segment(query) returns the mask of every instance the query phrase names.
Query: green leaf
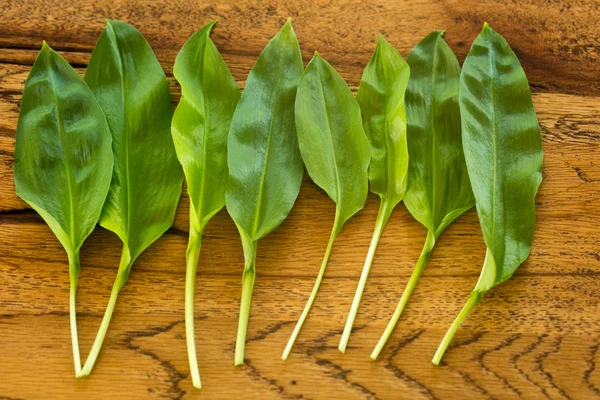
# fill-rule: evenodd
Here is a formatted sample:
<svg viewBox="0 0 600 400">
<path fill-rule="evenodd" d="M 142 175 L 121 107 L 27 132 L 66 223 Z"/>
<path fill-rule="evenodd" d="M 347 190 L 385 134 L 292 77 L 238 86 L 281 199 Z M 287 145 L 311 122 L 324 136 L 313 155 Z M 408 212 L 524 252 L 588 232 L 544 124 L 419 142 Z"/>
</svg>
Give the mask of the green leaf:
<svg viewBox="0 0 600 400">
<path fill-rule="evenodd" d="M 344 354 L 378 243 L 393 209 L 404 198 L 407 187 L 407 175 L 409 159 L 407 146 L 405 100 L 405 92 L 409 79 L 410 72 L 409 67 L 400 54 L 380 35 L 374 54 L 364 70 L 357 95 L 357 100 L 360 105 L 363 125 L 371 146 L 371 159 L 369 167 L 370 191 L 380 196 L 380 207 L 371 244 L 339 346 L 340 351 Z"/>
<path fill-rule="evenodd" d="M 404 202 L 411 215 L 428 229 L 423 249 L 403 294 L 387 327 L 371 356 L 375 361 L 390 336 L 419 278 L 426 266 L 437 239 L 451 222 L 474 205 L 474 200 L 468 177 L 462 145 L 461 136 L 460 108 L 458 101 L 460 82 L 460 68 L 457 58 L 443 39 L 443 31 L 433 31 L 418 43 L 407 59 L 411 69 L 411 78 L 407 87 L 406 102 L 408 125 L 408 147 L 410 158 L 408 173 L 408 188 Z"/>
<path fill-rule="evenodd" d="M 235 366 L 243 363 L 246 332 L 255 273 L 255 261 L 257 241 L 275 229 L 288 215 L 298 195 L 303 175 L 303 164 L 298 148 L 294 118 L 294 104 L 297 87 L 303 69 L 303 65 L 298 41 L 290 19 L 267 45 L 249 74 L 246 85 L 236 109 L 231 124 L 228 145 L 229 177 L 226 190 L 226 201 L 227 209 L 237 226 L 242 240 L 245 258 L 245 266 L 242 281 L 242 296 L 235 359 Z"/>
<path fill-rule="evenodd" d="M 196 270 L 200 249 L 202 232 L 211 217 L 225 206 L 225 190 L 228 173 L 227 164 L 227 141 L 230 125 L 236 105 L 240 96 L 240 91 L 234 79 L 209 35 L 216 21 L 208 24 L 187 40 L 177 56 L 174 66 L 174 75 L 181 86 L 182 96 L 173 117 L 171 129 L 177 155 L 185 174 L 190 202 L 190 229 L 186 261 L 186 284 L 185 307 L 186 336 L 191 375 L 194 386 L 200 390 L 201 384 L 194 340 L 194 293 Z"/>
<path fill-rule="evenodd" d="M 325 255 L 315 284 L 306 306 L 282 355 L 282 360 L 287 358 L 312 305 L 318 291 L 334 241 L 346 221 L 364 206 L 368 189 L 368 168 L 370 157 L 369 144 L 362 125 L 359 105 L 344 80 L 332 66 L 315 53 L 302 76 L 298 89 L 295 109 L 299 143 L 302 156 L 311 179 L 327 193 L 336 204 L 335 220 Z"/>
<path fill-rule="evenodd" d="M 535 219 L 535 198 L 542 176 L 543 153 L 541 135 L 526 76 L 516 56 L 504 38 L 489 27 L 486 22 L 482 31 L 473 44 L 464 64 L 461 79 L 460 100 L 464 151 L 487 252 L 480 278 L 467 303 L 448 331 L 433 359 L 434 364 L 439 364 L 448 345 L 459 326 L 475 307 L 486 291 L 510 278 L 530 253 L 533 238 Z"/>
<path fill-rule="evenodd" d="M 132 26 L 120 21 L 108 21 L 94 49 L 85 76 L 85 80 L 96 97 L 106 116 L 113 138 L 113 150 L 115 162 L 110 190 L 100 218 L 101 226 L 116 233 L 124 243 L 120 265 L 106 312 L 94 344 L 82 371 L 82 375 L 88 375 L 93 367 L 109 324 L 119 291 L 126 282 L 132 265 L 141 252 L 162 235 L 172 224 L 181 190 L 183 175 L 177 159 L 170 131 L 172 109 L 169 86 L 163 71 L 150 46 L 140 33 Z"/>
<path fill-rule="evenodd" d="M 17 194 L 42 216 L 67 252 L 69 262 L 70 284 L 70 314 L 73 356 L 76 374 L 80 372 L 81 366 L 77 334 L 75 302 L 76 287 L 80 272 L 79 253 L 82 244 L 93 230 L 99 218 L 110 185 L 113 163 L 110 132 L 104 115 L 93 94 L 78 73 L 59 55 L 44 42 L 25 84 L 16 134 L 14 176 Z"/>
</svg>

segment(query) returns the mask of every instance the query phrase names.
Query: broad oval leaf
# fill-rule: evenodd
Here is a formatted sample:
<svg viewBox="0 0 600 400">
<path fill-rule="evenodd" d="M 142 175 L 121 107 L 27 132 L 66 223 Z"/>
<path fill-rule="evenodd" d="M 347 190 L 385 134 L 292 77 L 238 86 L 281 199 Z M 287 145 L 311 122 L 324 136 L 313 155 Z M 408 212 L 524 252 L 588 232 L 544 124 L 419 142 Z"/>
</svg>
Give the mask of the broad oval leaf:
<svg viewBox="0 0 600 400">
<path fill-rule="evenodd" d="M 408 146 L 410 157 L 408 177 L 409 183 L 404 201 L 410 213 L 437 238 L 452 221 L 475 204 L 466 167 L 461 138 L 460 107 L 458 101 L 460 82 L 460 66 L 455 55 L 443 39 L 443 31 L 434 31 L 425 37 L 412 51 L 407 59 L 412 72 L 407 90 L 406 101 L 408 120 Z"/>
<path fill-rule="evenodd" d="M 162 235 L 172 224 L 180 195 L 183 175 L 175 153 L 171 132 L 172 109 L 169 86 L 164 73 L 150 46 L 140 33 L 132 26 L 120 21 L 108 21 L 94 49 L 86 72 L 85 79 L 104 112 L 113 137 L 113 152 L 115 161 L 111 186 L 100 219 L 101 226 L 116 233 L 124 243 L 119 269 L 103 321 L 89 356 L 82 370 L 82 375 L 89 375 L 99 353 L 120 290 L 127 281 L 132 264 L 143 250 Z"/>
<path fill-rule="evenodd" d="M 43 46 L 33 66 L 25 84 L 16 134 L 14 176 L 17 195 L 39 213 L 53 231 L 68 254 L 70 278 L 70 307 L 73 354 L 76 374 L 80 373 L 81 365 L 78 345 L 75 306 L 75 292 L 80 271 L 79 256 L 80 248 L 97 223 L 110 186 L 113 166 L 110 131 L 103 113 L 93 94 L 78 73 L 59 55 L 44 42 Z"/>
<path fill-rule="evenodd" d="M 421 40 L 411 52 L 407 60 L 411 70 L 411 77 L 407 87 L 406 100 L 408 127 L 408 149 L 410 157 L 408 172 L 408 187 L 404 201 L 411 215 L 429 230 L 422 251 L 395 311 L 384 333 L 371 355 L 372 359 L 376 359 L 390 336 L 419 278 L 426 266 L 437 239 L 451 222 L 474 205 L 474 200 L 468 177 L 461 140 L 460 109 L 458 99 L 460 83 L 460 66 L 455 55 L 442 38 L 444 31 L 434 31 Z"/>
<path fill-rule="evenodd" d="M 226 199 L 227 209 L 240 230 L 244 232 L 250 240 L 256 241 L 272 231 L 287 217 L 299 193 L 303 172 L 303 164 L 298 148 L 294 118 L 294 102 L 298 83 L 303 70 L 303 65 L 298 41 L 289 19 L 284 26 L 266 46 L 247 78 L 246 85 L 235 111 L 230 129 L 228 153 L 229 177 L 227 184 Z"/>
<path fill-rule="evenodd" d="M 482 31 L 474 42 L 465 61 L 461 75 L 460 101 L 464 151 L 487 252 L 480 278 L 469 299 L 446 334 L 433 359 L 434 364 L 438 364 L 458 327 L 476 306 L 486 291 L 510 278 L 514 272 L 530 253 L 533 238 L 535 219 L 535 197 L 542 178 L 543 153 L 540 129 L 533 104 L 527 78 L 516 56 L 504 38 L 493 30 L 485 23 Z"/>
<path fill-rule="evenodd" d="M 226 189 L 226 206 L 240 233 L 245 257 L 245 265 L 242 281 L 242 295 L 234 364 L 243 364 L 245 339 L 255 274 L 255 262 L 257 241 L 277 227 L 288 215 L 298 195 L 303 175 L 303 165 L 298 146 L 294 116 L 294 104 L 297 87 L 303 69 L 303 65 L 298 41 L 290 19 L 266 46 L 247 78 L 246 85 L 233 116 L 228 142 L 228 158 L 229 176 Z"/>
<path fill-rule="evenodd" d="M 541 135 L 526 76 L 516 56 L 504 38 L 486 25 L 473 44 L 465 62 L 461 79 L 460 103 L 462 110 L 463 138 L 466 159 L 485 243 L 495 265 L 492 287 L 509 278 L 530 253 L 535 223 L 535 196 L 542 178 L 541 174 L 543 158 Z"/>
<path fill-rule="evenodd" d="M 379 195 L 381 200 L 372 240 L 349 314 L 338 349 L 344 354 L 378 243 L 393 209 L 404 198 L 407 187 L 407 174 L 409 162 L 406 128 L 405 93 L 409 80 L 410 70 L 408 65 L 397 50 L 380 35 L 375 51 L 363 73 L 357 95 L 357 100 L 360 106 L 363 126 L 369 140 L 371 151 L 369 170 L 370 191 Z"/>
<path fill-rule="evenodd" d="M 175 60 L 174 75 L 181 86 L 182 95 L 173 117 L 171 128 L 177 154 L 185 174 L 190 202 L 190 228 L 188 246 L 186 256 L 186 276 L 185 309 L 186 337 L 192 381 L 196 388 L 201 388 L 194 338 L 194 293 L 197 264 L 200 251 L 202 232 L 209 219 L 225 205 L 225 190 L 228 172 L 227 167 L 227 141 L 231 120 L 241 92 L 209 35 L 216 21 L 212 21 L 186 41 Z"/>
<path fill-rule="evenodd" d="M 17 194 L 42 216 L 70 256 L 78 251 L 97 223 L 110 185 L 113 163 L 110 132 L 104 115 L 93 94 L 78 73 L 59 55 L 44 42 L 25 84 L 16 135 L 14 177 Z"/>
<path fill-rule="evenodd" d="M 227 164 L 227 140 L 232 117 L 240 95 L 239 88 L 217 49 L 209 36 L 215 21 L 202 28 L 184 44 L 175 61 L 173 74 L 181 86 L 182 96 L 173 116 L 172 131 L 177 156 L 182 166 L 186 177 L 191 206 L 191 222 L 197 231 L 201 231 L 211 217 L 225 205 L 225 189 L 228 175 Z"/>
<path fill-rule="evenodd" d="M 339 230 L 350 217 L 363 208 L 367 196 L 368 178 L 367 171 L 370 160 L 369 142 L 363 129 L 359 105 L 344 80 L 330 64 L 316 54 L 307 66 L 298 89 L 296 104 L 296 120 L 300 150 L 309 175 L 314 182 L 325 191 L 336 204 L 337 221 Z"/>
<path fill-rule="evenodd" d="M 311 179 L 328 194 L 336 204 L 335 219 L 327 248 L 312 292 L 282 355 L 282 359 L 286 360 L 291 350 L 314 301 L 324 274 L 334 241 L 346 221 L 364 206 L 368 190 L 368 167 L 370 159 L 370 152 L 368 140 L 363 129 L 359 105 L 346 83 L 330 64 L 315 53 L 303 74 L 298 89 L 295 109 L 299 143 L 302 156 Z"/>
<path fill-rule="evenodd" d="M 404 199 L 407 187 L 407 174 L 409 162 L 409 155 L 407 145 L 405 99 L 405 92 L 409 81 L 410 71 L 409 66 L 396 49 L 392 46 L 380 35 L 375 51 L 363 73 L 357 95 L 357 100 L 360 106 L 364 130 L 369 140 L 371 151 L 371 158 L 369 166 L 369 173 L 370 191 L 380 196 L 381 200 L 388 202 L 392 208 Z"/>
<path fill-rule="evenodd" d="M 158 238 L 171 226 L 180 194 L 183 175 L 177 159 L 170 131 L 172 108 L 169 86 L 164 73 L 149 44 L 135 28 L 123 22 L 110 20 L 103 31 L 93 51 L 85 76 L 85 80 L 95 95 L 106 116 L 113 138 L 113 149 L 115 160 L 112 184 L 100 220 L 103 227 L 116 233 L 121 239 L 132 263 L 143 250 Z"/>
</svg>

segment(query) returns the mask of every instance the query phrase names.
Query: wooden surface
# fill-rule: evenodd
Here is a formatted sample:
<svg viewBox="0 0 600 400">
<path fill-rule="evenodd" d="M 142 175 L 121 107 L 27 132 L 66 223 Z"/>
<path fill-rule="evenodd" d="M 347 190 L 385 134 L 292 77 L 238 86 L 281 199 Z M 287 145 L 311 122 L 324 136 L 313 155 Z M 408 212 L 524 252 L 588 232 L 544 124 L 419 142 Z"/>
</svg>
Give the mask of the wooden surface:
<svg viewBox="0 0 600 400">
<path fill-rule="evenodd" d="M 191 394 L 208 399 L 373 399 L 516 398 L 586 399 L 600 396 L 600 171 L 600 5 L 596 2 L 499 1 L 486 3 L 468 0 L 395 2 L 325 1 L 166 1 L 148 2 L 28 1 L 4 0 L 0 8 L 0 399 L 77 398 L 182 398 Z M 73 372 L 68 314 L 68 270 L 65 253 L 43 220 L 15 195 L 12 177 L 15 132 L 23 84 L 44 38 L 82 73 L 106 18 L 122 19 L 135 25 L 151 43 L 171 82 L 174 105 L 181 91 L 172 77 L 173 60 L 184 41 L 209 20 L 219 19 L 212 37 L 241 87 L 260 51 L 288 16 L 292 17 L 306 62 L 315 50 L 332 63 L 355 90 L 380 32 L 406 57 L 414 45 L 433 29 L 446 29 L 445 38 L 462 62 L 484 21 L 506 37 L 520 59 L 529 78 L 542 131 L 545 155 L 544 178 L 537 199 L 537 224 L 532 254 L 510 281 L 490 291 L 456 336 L 440 368 L 429 362 L 442 337 L 476 282 L 486 252 L 474 209 L 459 218 L 440 239 L 429 264 L 380 360 L 372 363 L 368 357 L 390 317 L 420 251 L 426 233 L 401 204 L 393 214 L 379 247 L 346 356 L 338 353 L 337 346 L 372 234 L 378 202 L 371 194 L 364 210 L 348 222 L 336 243 L 320 293 L 289 360 L 282 363 L 280 355 L 313 285 L 333 220 L 334 204 L 307 178 L 289 218 L 258 245 L 257 270 L 244 367 L 232 367 L 243 261 L 240 239 L 225 210 L 211 221 L 204 235 L 197 282 L 196 331 L 203 391 L 192 390 L 185 347 L 183 314 L 184 258 L 187 239 L 188 200 L 183 196 L 174 226 L 142 254 L 121 294 L 104 347 L 90 378 L 76 381 Z M 77 301 L 82 357 L 87 355 L 103 313 L 118 264 L 121 244 L 115 235 L 98 227 L 82 247 L 82 272 Z"/>
</svg>

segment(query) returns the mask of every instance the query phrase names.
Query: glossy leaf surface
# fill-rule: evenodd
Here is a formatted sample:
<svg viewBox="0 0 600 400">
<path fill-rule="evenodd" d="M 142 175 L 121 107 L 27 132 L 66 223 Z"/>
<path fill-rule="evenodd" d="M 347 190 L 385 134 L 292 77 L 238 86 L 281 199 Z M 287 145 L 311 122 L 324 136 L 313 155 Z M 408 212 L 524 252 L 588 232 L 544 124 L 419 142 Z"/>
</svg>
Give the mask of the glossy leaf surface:
<svg viewBox="0 0 600 400">
<path fill-rule="evenodd" d="M 473 44 L 463 66 L 460 94 L 464 151 L 487 252 L 481 276 L 467 303 L 447 333 L 432 362 L 438 365 L 453 335 L 458 327 L 474 308 L 486 291 L 510 278 L 514 272 L 530 253 L 533 238 L 535 219 L 535 196 L 542 178 L 543 153 L 540 128 L 533 105 L 527 78 L 516 56 L 504 38 L 489 27 L 486 22 L 482 31 Z"/>
<path fill-rule="evenodd" d="M 346 347 L 378 243 L 393 209 L 404 198 L 407 187 L 407 174 L 409 162 L 406 128 L 405 93 L 410 73 L 409 67 L 398 51 L 380 35 L 373 55 L 363 73 L 357 95 L 357 100 L 360 106 L 363 126 L 369 140 L 371 151 L 369 170 L 370 191 L 380 196 L 380 207 L 373 236 L 358 286 L 342 336 L 339 347 L 340 352 L 345 352 Z"/>
<path fill-rule="evenodd" d="M 83 370 L 84 375 L 89 374 L 99 351 L 120 289 L 127 280 L 131 266 L 140 253 L 163 234 L 172 224 L 180 195 L 183 175 L 175 153 L 171 132 L 172 109 L 169 86 L 164 73 L 150 46 L 140 33 L 132 26 L 120 21 L 108 21 L 96 45 L 86 71 L 85 80 L 93 92 L 105 114 L 113 137 L 113 150 L 115 162 L 110 190 L 100 218 L 100 223 L 103 227 L 116 233 L 124 243 L 118 274 L 108 307 L 97 338 Z"/>
<path fill-rule="evenodd" d="M 249 74 L 246 85 L 235 111 L 231 124 L 228 142 L 228 157 L 229 177 L 226 190 L 226 201 L 227 209 L 237 226 L 241 236 L 245 257 L 245 265 L 242 285 L 243 289 L 235 361 L 236 366 L 243 363 L 244 344 L 255 272 L 255 258 L 257 241 L 276 228 L 288 215 L 298 195 L 303 175 L 303 165 L 298 147 L 294 117 L 294 104 L 298 82 L 304 69 L 298 41 L 289 19 L 284 26 L 267 45 Z"/>
<path fill-rule="evenodd" d="M 363 128 L 359 105 L 344 80 L 327 61 L 315 54 L 303 74 L 296 102 L 296 119 L 300 149 L 307 170 L 312 180 L 327 193 L 336 204 L 336 212 L 339 229 L 352 216 L 364 206 L 366 200 L 368 183 L 367 174 L 370 158 L 369 143 Z"/>
<path fill-rule="evenodd" d="M 410 213 L 429 230 L 423 249 L 400 301 L 383 335 L 371 356 L 376 359 L 393 330 L 416 284 L 428 261 L 437 239 L 448 225 L 459 216 L 475 204 L 470 185 L 462 147 L 461 134 L 460 109 L 458 101 L 460 82 L 460 68 L 457 58 L 442 38 L 443 31 L 433 31 L 417 44 L 407 59 L 411 69 L 411 77 L 407 89 L 406 102 L 408 125 L 408 147 L 410 158 L 408 173 L 408 189 L 404 201 Z"/>
<path fill-rule="evenodd" d="M 406 129 L 405 92 L 409 81 L 410 71 L 409 66 L 396 49 L 380 36 L 374 53 L 363 73 L 357 95 L 357 100 L 360 106 L 364 130 L 369 140 L 371 151 L 371 159 L 369 167 L 369 173 L 370 191 L 380 196 L 382 200 L 389 203 L 392 208 L 404 199 L 407 187 L 407 175 L 409 160 L 407 144 Z"/>
<path fill-rule="evenodd" d="M 173 117 L 171 129 L 178 158 L 184 170 L 190 202 L 190 230 L 186 261 L 186 296 L 185 300 L 186 314 L 186 336 L 188 348 L 188 355 L 193 383 L 196 388 L 201 388 L 194 339 L 194 293 L 196 269 L 200 250 L 202 231 L 212 216 L 225 206 L 225 190 L 228 173 L 227 166 L 227 141 L 231 120 L 241 92 L 209 35 L 216 21 L 210 23 L 196 33 L 184 44 L 175 61 L 173 74 L 181 86 L 182 95 Z"/>
<path fill-rule="evenodd" d="M 228 173 L 227 166 L 227 140 L 232 117 L 241 92 L 209 35 L 215 21 L 196 32 L 184 45 L 175 60 L 174 75 L 181 86 L 182 96 L 173 116 L 172 131 L 177 156 L 184 170 L 192 208 L 190 218 L 195 230 L 201 232 L 209 219 L 225 205 L 225 190 Z"/>
<path fill-rule="evenodd" d="M 59 55 L 44 42 L 43 46 L 33 66 L 25 84 L 16 135 L 14 177 L 17 194 L 41 215 L 57 237 L 68 254 L 71 280 L 71 299 L 70 306 L 74 361 L 77 374 L 81 369 L 75 317 L 75 291 L 80 271 L 79 251 L 84 241 L 93 230 L 98 220 L 109 189 L 112 174 L 113 162 L 110 132 L 104 115 L 93 94 L 78 73 Z"/>
<path fill-rule="evenodd" d="M 369 143 L 362 126 L 360 110 L 358 103 L 344 80 L 327 61 L 315 54 L 302 76 L 296 101 L 296 122 L 301 153 L 308 172 L 313 181 L 326 192 L 336 204 L 336 211 L 333 228 L 324 258 L 315 285 L 304 310 L 281 357 L 286 360 L 313 303 L 325 271 L 334 240 L 347 220 L 364 206 L 367 197 L 368 169 L 370 158 Z"/>
</svg>

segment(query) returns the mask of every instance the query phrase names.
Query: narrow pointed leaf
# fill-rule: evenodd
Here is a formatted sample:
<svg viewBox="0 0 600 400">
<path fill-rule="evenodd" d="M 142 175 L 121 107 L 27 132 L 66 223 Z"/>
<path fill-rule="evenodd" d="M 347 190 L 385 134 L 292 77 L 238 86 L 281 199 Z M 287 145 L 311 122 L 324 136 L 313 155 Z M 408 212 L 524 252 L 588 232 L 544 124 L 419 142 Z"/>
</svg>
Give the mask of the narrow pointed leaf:
<svg viewBox="0 0 600 400">
<path fill-rule="evenodd" d="M 225 190 L 228 172 L 227 167 L 227 139 L 234 110 L 240 95 L 240 90 L 214 44 L 209 36 L 215 20 L 197 32 L 184 44 L 175 61 L 173 74 L 181 86 L 182 96 L 173 117 L 171 128 L 178 159 L 184 170 L 190 202 L 190 230 L 186 261 L 186 289 L 185 306 L 186 336 L 191 374 L 194 386 L 199 389 L 201 386 L 194 340 L 194 292 L 196 271 L 203 229 L 213 215 L 225 206 Z"/>
<path fill-rule="evenodd" d="M 75 292 L 80 271 L 79 252 L 84 241 L 93 230 L 98 220 L 109 189 L 112 174 L 113 162 L 110 132 L 104 115 L 93 94 L 78 73 L 59 55 L 44 42 L 25 84 L 16 135 L 14 177 L 17 194 L 42 216 L 67 252 L 71 282 L 70 306 L 73 352 L 76 375 L 81 370 L 75 313 Z"/>
<path fill-rule="evenodd" d="M 110 190 L 100 218 L 101 226 L 116 233 L 123 242 L 123 248 L 120 265 L 109 303 L 97 337 L 82 371 L 84 376 L 90 373 L 101 347 L 119 291 L 126 282 L 132 265 L 141 252 L 157 239 L 171 226 L 180 194 L 183 175 L 176 156 L 170 130 L 172 111 L 169 86 L 163 71 L 150 46 L 139 32 L 132 26 L 120 21 L 108 21 L 94 49 L 85 76 L 85 80 L 93 92 L 105 114 L 113 137 L 113 150 L 115 162 Z"/>
<path fill-rule="evenodd" d="M 368 190 L 368 168 L 370 157 L 369 144 L 362 125 L 359 105 L 344 80 L 329 63 L 315 54 L 302 76 L 296 101 L 296 123 L 301 154 L 311 179 L 328 194 L 336 204 L 336 212 L 333 227 L 325 255 L 315 285 L 304 310 L 281 357 L 286 359 L 306 318 L 318 291 L 334 241 L 346 221 L 364 206 Z"/>
<path fill-rule="evenodd" d="M 404 202 L 412 216 L 427 228 L 428 232 L 423 249 L 408 283 L 396 309 L 382 337 L 370 357 L 376 359 L 393 330 L 416 284 L 428 261 L 437 239 L 451 222 L 474 205 L 474 200 L 468 177 L 461 140 L 460 110 L 458 100 L 460 81 L 460 68 L 457 58 L 442 37 L 443 31 L 434 31 L 425 37 L 412 51 L 407 60 L 411 70 L 411 77 L 407 89 L 406 102 L 408 125 L 408 147 L 410 158 L 408 173 L 408 187 Z"/>
<path fill-rule="evenodd" d="M 257 241 L 275 229 L 288 215 L 299 193 L 303 172 L 303 166 L 298 147 L 294 118 L 294 104 L 297 87 L 303 69 L 303 65 L 298 41 L 289 19 L 284 26 L 267 45 L 249 74 L 244 91 L 236 108 L 231 125 L 228 143 L 228 157 L 229 177 L 226 190 L 226 201 L 227 209 L 237 226 L 242 240 L 245 258 L 245 266 L 242 281 L 242 296 L 235 359 L 235 365 L 243 364 L 244 349 L 251 297 L 255 274 L 255 261 Z"/>
<path fill-rule="evenodd" d="M 361 109 L 363 127 L 369 140 L 371 151 L 371 159 L 369 167 L 370 191 L 380 196 L 380 207 L 372 240 L 358 286 L 342 336 L 339 347 L 340 352 L 345 352 L 346 347 L 379 240 L 394 207 L 403 200 L 407 187 L 407 175 L 409 159 L 407 146 L 405 100 L 405 92 L 410 76 L 409 66 L 396 49 L 380 36 L 374 53 L 366 67 L 362 77 L 357 95 L 357 100 Z"/>
<path fill-rule="evenodd" d="M 487 290 L 509 279 L 530 253 L 533 238 L 535 219 L 535 198 L 542 176 L 543 156 L 541 134 L 526 76 L 516 56 L 504 38 L 486 24 L 474 42 L 463 66 L 461 77 L 460 100 L 464 151 L 487 252 L 480 278 L 467 303 L 448 331 L 433 359 L 434 364 L 438 364 L 458 327 L 474 308 Z"/>
</svg>

